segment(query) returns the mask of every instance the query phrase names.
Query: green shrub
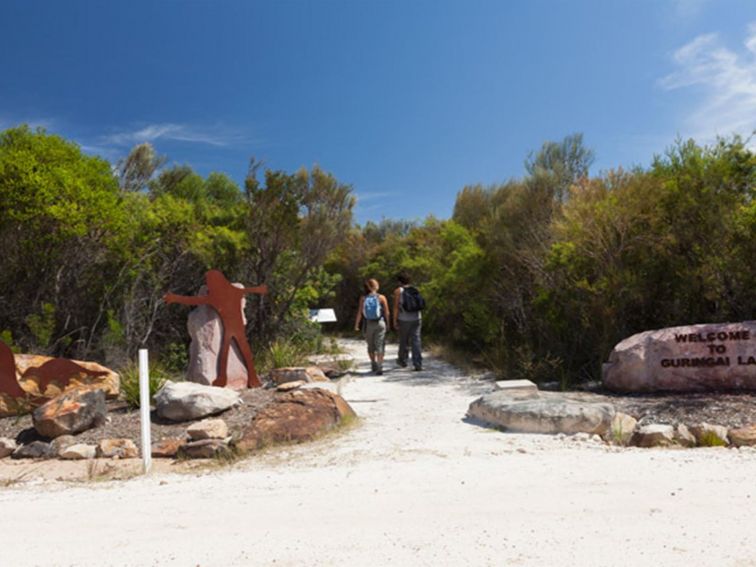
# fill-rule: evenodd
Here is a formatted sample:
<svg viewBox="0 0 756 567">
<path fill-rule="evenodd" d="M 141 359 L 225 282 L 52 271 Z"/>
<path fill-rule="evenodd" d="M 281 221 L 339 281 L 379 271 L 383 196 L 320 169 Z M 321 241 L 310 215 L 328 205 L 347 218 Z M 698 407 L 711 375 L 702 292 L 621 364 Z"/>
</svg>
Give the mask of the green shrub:
<svg viewBox="0 0 756 567">
<path fill-rule="evenodd" d="M 120 372 L 121 381 L 120 384 L 121 396 L 127 403 L 131 407 L 136 408 L 140 407 L 139 369 L 138 364 L 132 362 L 123 368 Z M 155 395 L 163 386 L 170 376 L 162 365 L 156 364 L 150 366 L 149 373 L 149 392 L 151 401 Z"/>
<path fill-rule="evenodd" d="M 160 360 L 167 370 L 176 373 L 184 373 L 188 367 L 189 362 L 188 347 L 182 343 L 173 342 L 167 345 L 161 352 Z"/>
<path fill-rule="evenodd" d="M 294 341 L 285 339 L 280 339 L 273 342 L 268 349 L 268 359 L 271 368 L 280 368 L 301 365 L 305 360 L 307 352 L 302 345 Z"/>
<path fill-rule="evenodd" d="M 703 431 L 698 440 L 698 445 L 702 447 L 717 447 L 726 446 L 726 442 L 718 436 L 715 432 L 711 431 Z"/>
</svg>

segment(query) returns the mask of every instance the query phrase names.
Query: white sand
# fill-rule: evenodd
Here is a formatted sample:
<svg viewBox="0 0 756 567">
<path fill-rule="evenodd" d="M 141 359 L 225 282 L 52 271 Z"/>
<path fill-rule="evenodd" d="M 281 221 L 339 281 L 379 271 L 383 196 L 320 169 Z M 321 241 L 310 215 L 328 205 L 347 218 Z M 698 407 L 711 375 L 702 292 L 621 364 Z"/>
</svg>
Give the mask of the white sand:
<svg viewBox="0 0 756 567">
<path fill-rule="evenodd" d="M 242 565 L 573 565 L 756 566 L 756 487 L 756 451 L 719 449 L 675 450 L 614 449 L 595 443 L 541 436 L 503 434 L 462 421 L 469 403 L 492 386 L 462 377 L 450 366 L 430 359 L 423 373 L 392 370 L 382 377 L 359 376 L 344 386 L 343 394 L 363 419 L 359 426 L 309 445 L 280 448 L 230 468 L 199 475 L 159 474 L 129 481 L 72 485 L 63 483 L 19 484 L 0 490 L 0 566 L 50 565 L 219 566 Z"/>
</svg>

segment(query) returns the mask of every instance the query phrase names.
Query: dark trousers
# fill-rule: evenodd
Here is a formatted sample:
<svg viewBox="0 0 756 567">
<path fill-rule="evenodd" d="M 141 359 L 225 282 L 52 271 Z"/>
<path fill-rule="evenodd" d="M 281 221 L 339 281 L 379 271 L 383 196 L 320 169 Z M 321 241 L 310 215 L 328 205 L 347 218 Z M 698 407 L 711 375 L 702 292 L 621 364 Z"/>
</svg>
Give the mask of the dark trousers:
<svg viewBox="0 0 756 567">
<path fill-rule="evenodd" d="M 399 344 L 398 359 L 401 364 L 407 364 L 408 352 L 411 346 L 411 353 L 413 366 L 422 368 L 421 337 L 422 320 L 410 321 L 405 321 L 399 320 Z"/>
</svg>

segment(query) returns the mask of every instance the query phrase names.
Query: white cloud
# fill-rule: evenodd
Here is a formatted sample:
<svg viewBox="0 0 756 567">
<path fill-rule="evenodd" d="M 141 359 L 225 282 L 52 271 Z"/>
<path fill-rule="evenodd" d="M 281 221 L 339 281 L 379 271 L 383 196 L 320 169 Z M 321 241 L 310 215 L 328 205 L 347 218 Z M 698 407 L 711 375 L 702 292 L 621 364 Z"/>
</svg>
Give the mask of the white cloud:
<svg viewBox="0 0 756 567">
<path fill-rule="evenodd" d="M 723 46 L 718 34 L 712 33 L 699 36 L 676 51 L 672 57 L 679 69 L 660 80 L 659 84 L 666 90 L 694 88 L 699 89 L 700 97 L 688 115 L 683 126 L 686 135 L 703 142 L 712 141 L 717 135 L 728 136 L 736 132 L 747 137 L 756 129 L 756 22 L 749 25 L 742 53 Z"/>
<path fill-rule="evenodd" d="M 164 140 L 203 144 L 215 146 L 226 146 L 244 141 L 242 136 L 225 128 L 220 127 L 204 128 L 193 127 L 185 124 L 165 123 L 147 125 L 134 130 L 119 132 L 101 137 L 103 143 L 119 146 L 129 146 L 145 142 L 153 142 L 157 140 Z"/>
<path fill-rule="evenodd" d="M 711 0 L 671 0 L 671 14 L 677 24 L 681 20 L 688 22 L 698 18 L 703 12 L 707 4 L 711 4 Z"/>
</svg>

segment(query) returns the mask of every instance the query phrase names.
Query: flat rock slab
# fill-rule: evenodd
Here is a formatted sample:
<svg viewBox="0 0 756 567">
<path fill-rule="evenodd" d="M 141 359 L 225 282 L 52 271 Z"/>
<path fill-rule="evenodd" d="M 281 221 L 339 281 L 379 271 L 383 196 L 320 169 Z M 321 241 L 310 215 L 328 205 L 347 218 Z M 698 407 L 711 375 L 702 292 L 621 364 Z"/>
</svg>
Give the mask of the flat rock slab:
<svg viewBox="0 0 756 567">
<path fill-rule="evenodd" d="M 514 399 L 505 391 L 497 391 L 479 398 L 470 405 L 467 415 L 510 432 L 554 434 L 562 433 L 566 434 L 585 433 L 604 435 L 609 431 L 615 410 L 612 404 L 580 402 L 557 396 L 541 397 L 534 399 Z"/>
<path fill-rule="evenodd" d="M 658 392 L 747 391 L 756 391 L 756 320 L 737 323 L 691 325 L 644 332 L 628 337 L 616 345 L 602 371 L 604 385 L 613 391 L 627 393 Z"/>
</svg>

